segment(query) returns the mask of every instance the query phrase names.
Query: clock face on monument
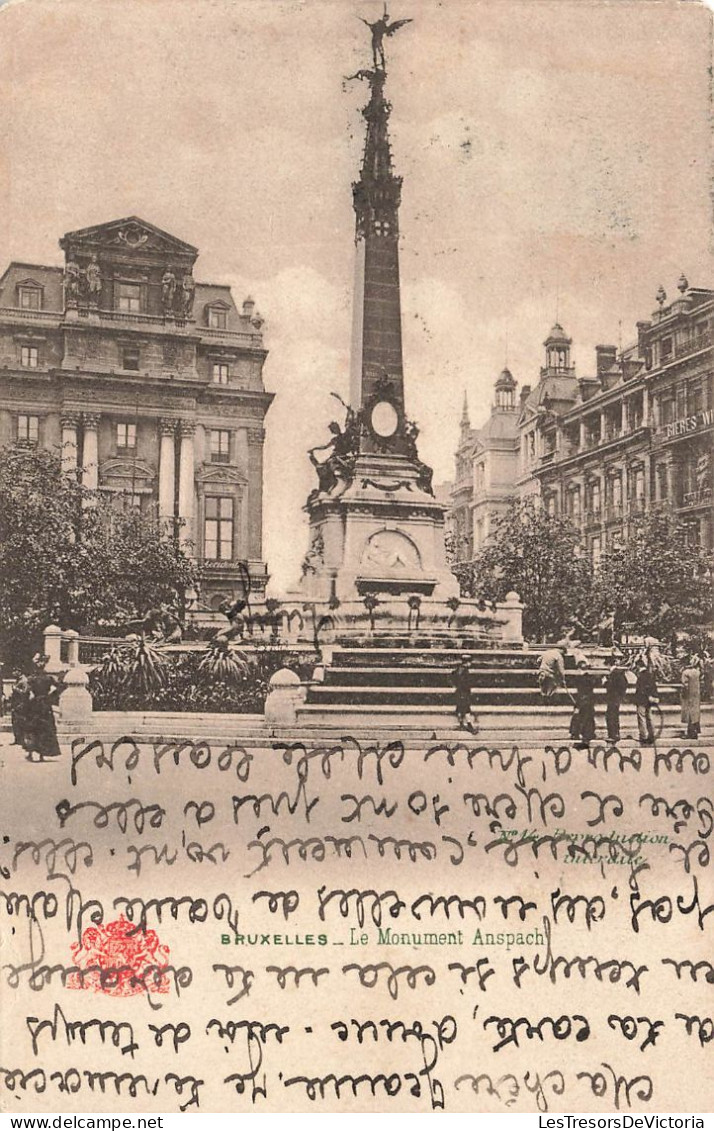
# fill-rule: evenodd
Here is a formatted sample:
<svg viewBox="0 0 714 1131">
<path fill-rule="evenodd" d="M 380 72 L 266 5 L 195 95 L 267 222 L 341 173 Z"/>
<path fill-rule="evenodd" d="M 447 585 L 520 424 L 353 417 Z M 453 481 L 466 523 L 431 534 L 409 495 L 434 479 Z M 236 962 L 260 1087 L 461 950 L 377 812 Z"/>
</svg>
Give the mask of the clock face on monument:
<svg viewBox="0 0 714 1131">
<path fill-rule="evenodd" d="M 399 420 L 397 412 L 394 406 L 390 401 L 384 400 L 379 400 L 372 409 L 370 416 L 370 422 L 372 430 L 381 438 L 390 438 L 396 433 L 399 424 Z"/>
</svg>

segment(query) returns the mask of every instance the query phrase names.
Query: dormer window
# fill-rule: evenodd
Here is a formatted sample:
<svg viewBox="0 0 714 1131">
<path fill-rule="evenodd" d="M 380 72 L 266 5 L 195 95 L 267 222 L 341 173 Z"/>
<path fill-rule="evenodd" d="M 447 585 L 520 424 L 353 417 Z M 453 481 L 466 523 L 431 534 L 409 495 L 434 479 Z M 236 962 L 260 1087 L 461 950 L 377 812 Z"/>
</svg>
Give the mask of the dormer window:
<svg viewBox="0 0 714 1131">
<path fill-rule="evenodd" d="M 39 286 L 32 284 L 21 284 L 18 288 L 18 299 L 20 308 L 24 310 L 37 310 L 41 309 L 42 303 L 42 290 Z"/>
<path fill-rule="evenodd" d="M 207 314 L 207 324 L 209 328 L 218 329 L 226 329 L 226 311 L 224 307 L 208 307 Z"/>
</svg>

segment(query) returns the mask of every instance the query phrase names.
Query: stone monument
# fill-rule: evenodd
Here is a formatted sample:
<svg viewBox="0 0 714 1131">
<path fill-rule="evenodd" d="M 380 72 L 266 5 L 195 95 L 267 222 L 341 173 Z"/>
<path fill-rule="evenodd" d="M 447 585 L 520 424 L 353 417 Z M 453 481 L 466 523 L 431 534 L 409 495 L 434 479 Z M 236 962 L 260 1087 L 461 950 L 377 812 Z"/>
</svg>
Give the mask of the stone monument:
<svg viewBox="0 0 714 1131">
<path fill-rule="evenodd" d="M 411 20 L 390 21 L 385 9 L 385 16 L 371 25 L 373 67 L 350 77 L 368 82 L 370 95 L 364 112 L 366 135 L 359 180 L 353 185 L 353 203 L 356 219 L 356 252 L 350 405 L 343 405 L 346 420 L 330 424 L 331 439 L 309 452 L 319 481 L 307 500 L 311 543 L 304 562 L 301 590 L 307 600 L 343 605 L 372 595 L 380 598 L 418 596 L 441 603 L 458 595 L 458 583 L 446 564 L 444 544 L 444 507 L 433 498 L 430 469 L 418 458 L 418 428 L 406 415 L 402 346 L 399 260 L 399 210 L 402 179 L 394 173 L 388 131 L 390 105 L 385 96 L 386 66 L 383 41 Z"/>
</svg>

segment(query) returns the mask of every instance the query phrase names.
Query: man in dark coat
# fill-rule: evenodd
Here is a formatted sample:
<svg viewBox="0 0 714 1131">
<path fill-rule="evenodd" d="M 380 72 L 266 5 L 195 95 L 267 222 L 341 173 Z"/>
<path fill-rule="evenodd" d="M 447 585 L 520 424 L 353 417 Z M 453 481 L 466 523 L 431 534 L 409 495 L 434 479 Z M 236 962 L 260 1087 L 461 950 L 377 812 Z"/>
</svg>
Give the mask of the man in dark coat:
<svg viewBox="0 0 714 1131">
<path fill-rule="evenodd" d="M 614 744 L 620 740 L 620 708 L 625 698 L 628 687 L 627 676 L 625 670 L 618 661 L 617 656 L 613 655 L 610 662 L 610 669 L 604 678 L 606 701 L 606 718 L 608 740 Z"/>
<path fill-rule="evenodd" d="M 27 714 L 30 694 L 27 676 L 21 675 L 15 682 L 10 697 L 11 722 L 15 744 L 24 747 L 25 743 L 28 724 Z"/>
<path fill-rule="evenodd" d="M 636 707 L 640 745 L 654 745 L 654 735 L 651 716 L 651 706 L 653 702 L 657 701 L 658 691 L 654 675 L 652 671 L 642 659 L 638 664 L 634 699 Z"/>
<path fill-rule="evenodd" d="M 577 664 L 578 671 L 575 682 L 575 707 L 571 725 L 571 736 L 580 740 L 575 743 L 576 748 L 587 748 L 595 735 L 595 702 L 594 698 L 595 678 L 588 670 L 588 662 L 586 658 L 581 658 Z"/>
<path fill-rule="evenodd" d="M 457 720 L 461 728 L 473 731 L 475 730 L 471 716 L 471 675 L 467 659 L 461 659 L 452 672 L 452 682 L 455 689 L 455 704 Z"/>
</svg>

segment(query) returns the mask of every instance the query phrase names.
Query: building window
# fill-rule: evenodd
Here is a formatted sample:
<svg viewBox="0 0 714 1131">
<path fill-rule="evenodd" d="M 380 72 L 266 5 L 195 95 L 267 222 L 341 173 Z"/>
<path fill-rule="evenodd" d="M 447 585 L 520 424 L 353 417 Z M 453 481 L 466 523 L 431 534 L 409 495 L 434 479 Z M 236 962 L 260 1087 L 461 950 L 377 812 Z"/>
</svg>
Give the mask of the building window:
<svg viewBox="0 0 714 1131">
<path fill-rule="evenodd" d="M 211 462 L 218 463 L 228 463 L 230 458 L 230 432 L 227 430 L 211 430 L 210 437 L 210 446 Z"/>
<path fill-rule="evenodd" d="M 671 337 L 661 339 L 661 360 L 664 362 L 671 358 L 673 350 L 673 342 Z"/>
<path fill-rule="evenodd" d="M 142 288 L 140 283 L 124 283 L 120 282 L 118 285 L 117 296 L 117 306 L 120 311 L 127 312 L 140 312 L 142 308 Z"/>
<path fill-rule="evenodd" d="M 136 446 L 136 423 L 117 423 L 117 449 L 134 449 Z"/>
<path fill-rule="evenodd" d="M 124 347 L 122 350 L 122 369 L 137 372 L 140 367 L 140 352 L 138 348 L 134 347 Z"/>
<path fill-rule="evenodd" d="M 22 414 L 18 416 L 17 429 L 17 436 L 18 442 L 33 444 L 37 444 L 39 437 L 39 417 Z"/>
<path fill-rule="evenodd" d="M 37 368 L 39 363 L 39 348 L 35 346 L 21 346 L 21 366 L 29 368 Z"/>
<path fill-rule="evenodd" d="M 599 516 L 601 507 L 600 483 L 596 481 L 591 486 L 590 490 L 591 510 L 594 517 Z"/>
<path fill-rule="evenodd" d="M 30 310 L 39 310 L 41 306 L 41 290 L 37 287 L 24 286 L 19 288 L 19 303 L 21 309 Z"/>
<path fill-rule="evenodd" d="M 229 382 L 229 367 L 227 363 L 212 363 L 212 382 L 222 385 L 227 385 Z"/>
<path fill-rule="evenodd" d="M 232 497 L 207 497 L 205 501 L 204 546 L 205 558 L 213 560 L 231 560 L 233 555 L 233 517 L 234 501 Z"/>
<path fill-rule="evenodd" d="M 226 329 L 226 310 L 218 307 L 208 307 L 208 321 L 207 323 L 210 328 L 221 329 Z"/>
<path fill-rule="evenodd" d="M 697 382 L 689 386 L 687 395 L 688 407 L 688 412 L 694 414 L 701 412 L 704 407 L 704 390 L 701 382 Z"/>
</svg>

